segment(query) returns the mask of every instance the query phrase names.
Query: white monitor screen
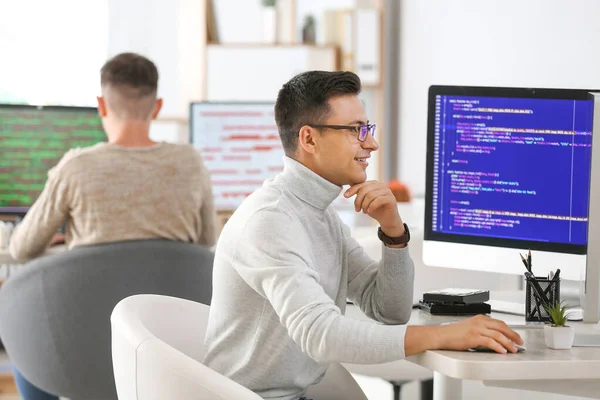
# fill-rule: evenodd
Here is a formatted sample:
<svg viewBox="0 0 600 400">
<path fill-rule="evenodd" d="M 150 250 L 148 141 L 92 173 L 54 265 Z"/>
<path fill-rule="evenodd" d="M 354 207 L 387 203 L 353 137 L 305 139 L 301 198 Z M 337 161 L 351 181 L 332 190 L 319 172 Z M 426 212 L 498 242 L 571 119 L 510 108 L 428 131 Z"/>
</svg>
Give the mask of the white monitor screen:
<svg viewBox="0 0 600 400">
<path fill-rule="evenodd" d="M 217 209 L 236 209 L 246 197 L 263 184 L 266 179 L 273 177 L 283 169 L 283 158 L 284 154 L 275 121 L 273 103 L 220 103 L 200 102 L 191 104 L 190 115 L 190 141 L 201 153 L 211 176 L 215 205 Z"/>
</svg>

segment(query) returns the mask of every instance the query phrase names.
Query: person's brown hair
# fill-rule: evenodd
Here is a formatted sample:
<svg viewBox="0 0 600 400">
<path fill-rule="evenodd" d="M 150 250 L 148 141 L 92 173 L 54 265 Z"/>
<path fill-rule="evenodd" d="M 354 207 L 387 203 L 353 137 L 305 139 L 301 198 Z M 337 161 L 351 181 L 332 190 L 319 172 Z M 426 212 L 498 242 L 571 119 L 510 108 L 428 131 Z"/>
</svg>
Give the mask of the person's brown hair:
<svg viewBox="0 0 600 400">
<path fill-rule="evenodd" d="M 155 64 L 147 58 L 137 53 L 120 53 L 108 60 L 101 69 L 101 85 L 103 93 L 114 112 L 124 118 L 142 119 L 148 117 L 152 111 L 157 94 L 159 73 Z"/>
<path fill-rule="evenodd" d="M 282 86 L 279 92 L 274 109 L 275 118 L 283 148 L 286 155 L 291 156 L 296 152 L 297 147 L 299 130 L 304 125 L 321 123 L 328 115 L 330 111 L 329 100 L 337 96 L 350 95 L 358 95 L 361 91 L 361 82 L 358 76 L 352 72 L 342 71 L 306 71 L 295 76 Z"/>
</svg>

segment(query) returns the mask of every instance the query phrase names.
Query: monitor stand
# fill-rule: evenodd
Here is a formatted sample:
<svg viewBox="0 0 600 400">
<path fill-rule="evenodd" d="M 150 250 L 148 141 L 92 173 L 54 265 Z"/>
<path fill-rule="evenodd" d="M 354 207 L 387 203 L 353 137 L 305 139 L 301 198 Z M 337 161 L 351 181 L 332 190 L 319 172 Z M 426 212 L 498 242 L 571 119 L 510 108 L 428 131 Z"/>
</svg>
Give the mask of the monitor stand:
<svg viewBox="0 0 600 400">
<path fill-rule="evenodd" d="M 489 300 L 487 304 L 490 304 L 491 310 L 492 312 L 496 312 L 515 315 L 525 316 L 525 306 L 524 302 L 519 302 L 496 300 Z M 583 309 L 579 306 L 569 306 L 567 312 L 569 321 L 583 321 Z"/>
</svg>

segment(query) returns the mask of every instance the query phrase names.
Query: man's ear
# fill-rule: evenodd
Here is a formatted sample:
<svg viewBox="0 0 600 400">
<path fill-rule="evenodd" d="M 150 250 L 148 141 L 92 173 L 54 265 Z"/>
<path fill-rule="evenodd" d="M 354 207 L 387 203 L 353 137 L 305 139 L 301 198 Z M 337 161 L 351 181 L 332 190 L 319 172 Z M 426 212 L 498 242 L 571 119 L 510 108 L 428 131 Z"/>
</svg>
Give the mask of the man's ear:
<svg viewBox="0 0 600 400">
<path fill-rule="evenodd" d="M 298 145 L 304 149 L 304 151 L 310 154 L 315 154 L 318 150 L 318 141 L 320 137 L 320 134 L 318 130 L 309 126 L 305 125 L 300 128 L 298 140 Z"/>
<path fill-rule="evenodd" d="M 107 110 L 104 98 L 98 96 L 97 99 L 98 108 L 98 112 L 101 118 L 102 118 L 106 117 L 107 113 Z"/>
<path fill-rule="evenodd" d="M 152 114 L 152 118 L 154 121 L 157 117 L 161 109 L 163 104 L 163 100 L 162 98 L 158 98 L 156 101 L 154 110 Z"/>
</svg>

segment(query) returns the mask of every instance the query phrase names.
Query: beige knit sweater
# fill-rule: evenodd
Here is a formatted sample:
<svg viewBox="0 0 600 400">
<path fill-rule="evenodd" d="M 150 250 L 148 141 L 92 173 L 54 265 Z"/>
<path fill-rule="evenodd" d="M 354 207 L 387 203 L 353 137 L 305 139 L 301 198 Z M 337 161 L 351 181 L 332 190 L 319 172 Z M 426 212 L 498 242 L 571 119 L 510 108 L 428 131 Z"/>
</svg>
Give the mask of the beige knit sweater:
<svg viewBox="0 0 600 400">
<path fill-rule="evenodd" d="M 66 153 L 56 166 L 49 171 L 46 184 L 41 194 L 12 235 L 9 248 L 13 258 L 19 261 L 26 261 L 43 253 L 57 230 L 66 222 L 66 243 L 69 247 L 118 241 L 153 238 L 162 238 L 211 246 L 215 243 L 215 219 L 209 175 L 198 152 L 189 145 L 158 143 L 150 147 L 140 148 L 129 148 L 105 143 L 101 143 L 90 147 L 73 149 Z"/>
</svg>

